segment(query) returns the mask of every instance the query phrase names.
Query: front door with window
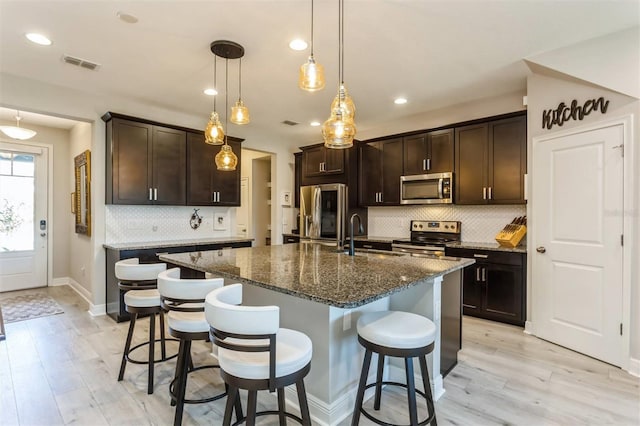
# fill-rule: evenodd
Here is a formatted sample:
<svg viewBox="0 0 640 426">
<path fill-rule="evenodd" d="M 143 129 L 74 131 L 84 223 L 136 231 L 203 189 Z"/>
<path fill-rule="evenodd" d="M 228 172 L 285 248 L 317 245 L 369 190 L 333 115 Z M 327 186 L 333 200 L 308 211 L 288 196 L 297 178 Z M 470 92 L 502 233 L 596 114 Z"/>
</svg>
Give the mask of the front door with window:
<svg viewBox="0 0 640 426">
<path fill-rule="evenodd" d="M 47 211 L 47 181 L 48 149 L 43 147 L 29 146 L 21 144 L 0 143 L 0 292 L 48 286 L 47 271 L 48 262 L 47 255 L 48 222 Z"/>
</svg>

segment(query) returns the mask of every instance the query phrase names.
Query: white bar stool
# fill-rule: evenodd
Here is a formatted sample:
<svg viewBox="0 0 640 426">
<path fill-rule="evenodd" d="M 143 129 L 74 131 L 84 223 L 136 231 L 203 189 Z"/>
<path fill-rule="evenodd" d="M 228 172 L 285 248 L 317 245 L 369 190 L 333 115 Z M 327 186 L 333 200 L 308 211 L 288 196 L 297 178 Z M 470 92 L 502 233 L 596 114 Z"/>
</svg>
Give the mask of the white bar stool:
<svg viewBox="0 0 640 426">
<path fill-rule="evenodd" d="M 185 394 L 187 383 L 188 373 L 207 368 L 218 368 L 218 365 L 203 365 L 194 368 L 191 359 L 191 343 L 195 340 L 205 341 L 209 339 L 209 325 L 205 317 L 204 308 L 205 296 L 212 291 L 223 286 L 224 282 L 223 278 L 185 279 L 180 279 L 180 268 L 173 268 L 158 274 L 158 288 L 160 295 L 162 307 L 168 310 L 168 326 L 170 335 L 180 340 L 180 344 L 174 379 L 170 386 L 172 405 L 176 405 L 174 420 L 176 426 L 182 423 L 184 404 L 206 403 L 220 399 L 227 395 L 226 386 L 224 391 L 214 396 L 200 399 L 187 399 Z M 241 406 L 239 412 L 241 417 Z"/>
<path fill-rule="evenodd" d="M 229 426 L 234 405 L 239 401 L 239 389 L 248 390 L 248 401 L 246 425 L 254 426 L 257 416 L 278 414 L 280 425 L 286 425 L 286 417 L 291 418 L 306 426 L 311 425 L 309 410 L 304 385 L 304 377 L 309 373 L 312 354 L 312 343 L 308 336 L 300 332 L 279 327 L 279 306 L 239 306 L 242 302 L 242 284 L 233 284 L 213 291 L 206 297 L 205 310 L 206 318 L 210 325 L 214 343 L 219 347 L 218 354 L 221 376 L 228 385 L 229 389 L 223 422 L 223 426 Z M 277 390 L 278 410 L 256 412 L 257 390 L 268 390 L 272 392 Z M 295 383 L 300 406 L 301 418 L 285 410 L 284 388 Z"/>
<path fill-rule="evenodd" d="M 410 422 L 411 426 L 431 424 L 431 426 L 437 426 L 436 417 L 426 361 L 426 355 L 433 351 L 436 333 L 436 327 L 434 323 L 425 317 L 412 313 L 396 311 L 383 311 L 362 314 L 357 323 L 358 340 L 366 350 L 351 425 L 358 426 L 361 413 L 374 422 L 381 425 L 392 425 L 374 417 L 362 407 L 365 389 L 376 386 L 374 405 L 374 410 L 380 410 L 381 389 L 382 385 L 399 386 L 407 389 Z M 383 381 L 384 356 L 399 357 L 404 358 L 407 384 L 395 382 Z M 425 420 L 418 422 L 416 400 L 416 392 L 426 399 L 429 415 Z M 414 381 L 413 357 L 418 357 L 425 392 L 416 389 Z M 372 353 L 378 353 L 378 366 L 376 383 L 366 384 L 371 361 Z"/>
<path fill-rule="evenodd" d="M 138 364 L 148 364 L 148 386 L 147 393 L 152 395 L 154 384 L 154 364 L 175 358 L 177 354 L 167 357 L 166 352 L 164 322 L 164 312 L 161 307 L 160 295 L 157 289 L 157 275 L 166 269 L 166 263 L 139 264 L 139 258 L 128 258 L 115 263 L 115 274 L 119 282 L 119 288 L 127 291 L 124 295 L 125 308 L 131 315 L 128 332 L 118 377 L 118 381 L 123 380 L 127 362 Z M 149 315 L 150 321 L 149 336 L 148 340 L 135 346 L 131 347 L 136 321 L 139 315 Z M 143 345 L 148 345 L 148 361 L 135 360 L 130 358 L 130 353 Z M 155 339 L 155 317 L 157 313 L 160 317 L 160 339 Z M 160 342 L 162 354 L 160 359 L 155 360 L 155 342 Z"/>
</svg>

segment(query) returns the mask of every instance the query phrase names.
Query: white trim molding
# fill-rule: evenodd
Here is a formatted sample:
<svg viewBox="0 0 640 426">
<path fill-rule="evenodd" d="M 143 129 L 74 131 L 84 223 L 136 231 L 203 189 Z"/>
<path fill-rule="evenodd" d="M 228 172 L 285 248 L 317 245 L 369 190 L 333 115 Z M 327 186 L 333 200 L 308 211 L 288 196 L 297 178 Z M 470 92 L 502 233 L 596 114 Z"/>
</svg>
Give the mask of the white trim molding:
<svg viewBox="0 0 640 426">
<path fill-rule="evenodd" d="M 51 286 L 58 286 L 67 285 L 77 293 L 82 299 L 86 301 L 89 306 L 88 312 L 92 316 L 99 316 L 106 315 L 106 304 L 94 305 L 91 301 L 91 293 L 76 281 L 70 277 L 60 277 L 52 280 Z"/>
<path fill-rule="evenodd" d="M 629 367 L 627 371 L 632 375 L 638 377 L 640 377 L 640 359 L 633 358 L 629 358 Z"/>
</svg>

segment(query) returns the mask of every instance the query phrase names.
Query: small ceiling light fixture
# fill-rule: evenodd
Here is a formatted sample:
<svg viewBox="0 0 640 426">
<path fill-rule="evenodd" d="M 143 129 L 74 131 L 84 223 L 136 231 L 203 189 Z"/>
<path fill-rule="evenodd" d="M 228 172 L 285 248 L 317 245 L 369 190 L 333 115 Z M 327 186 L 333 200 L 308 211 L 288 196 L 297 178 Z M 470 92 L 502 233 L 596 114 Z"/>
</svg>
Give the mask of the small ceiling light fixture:
<svg viewBox="0 0 640 426">
<path fill-rule="evenodd" d="M 308 46 L 307 42 L 301 39 L 293 39 L 289 44 L 289 46 L 292 50 L 299 51 L 305 50 Z"/>
<path fill-rule="evenodd" d="M 37 132 L 32 130 L 20 127 L 20 121 L 21 119 L 19 111 L 17 111 L 16 120 L 16 126 L 0 126 L 0 130 L 6 135 L 11 138 L 19 140 L 26 140 L 31 138 L 37 134 Z"/>
<path fill-rule="evenodd" d="M 325 86 L 324 68 L 321 64 L 317 64 L 315 60 L 313 50 L 314 44 L 313 40 L 314 2 L 315 1 L 311 0 L 311 46 L 310 55 L 306 63 L 301 66 L 299 72 L 299 87 L 304 90 L 311 92 L 322 90 Z"/>
<path fill-rule="evenodd" d="M 394 103 L 398 105 L 406 104 L 408 102 L 406 98 L 399 97 L 394 100 Z"/>
<path fill-rule="evenodd" d="M 310 124 L 312 127 L 316 127 L 321 125 L 322 124 L 318 121 L 311 121 Z"/>
<path fill-rule="evenodd" d="M 222 145 L 224 142 L 224 130 L 220 121 L 216 108 L 216 101 L 217 89 L 215 89 L 217 86 L 217 56 L 214 56 L 214 89 L 211 90 L 215 92 L 213 99 L 213 111 L 211 112 L 209 120 L 205 128 L 205 143 L 213 145 Z"/>
<path fill-rule="evenodd" d="M 213 88 L 208 88 L 203 91 L 204 94 L 210 96 L 214 96 L 218 94 L 218 92 Z"/>
<path fill-rule="evenodd" d="M 343 149 L 353 147 L 353 141 L 356 133 L 355 118 L 355 105 L 347 92 L 344 82 L 344 0 L 339 0 L 339 61 L 339 75 L 340 83 L 338 93 L 331 105 L 331 114 L 329 119 L 323 124 L 322 131 L 325 147 L 333 149 Z"/>
<path fill-rule="evenodd" d="M 231 122 L 238 125 L 244 125 L 250 123 L 249 111 L 242 101 L 242 62 L 242 58 L 240 58 L 239 63 L 239 97 L 231 111 Z"/>
<path fill-rule="evenodd" d="M 29 33 L 25 34 L 25 36 L 28 40 L 36 44 L 42 45 L 45 46 L 49 46 L 53 43 L 50 39 L 43 35 L 38 33 Z"/>
<path fill-rule="evenodd" d="M 239 44 L 231 41 L 223 40 L 219 40 L 211 43 L 210 47 L 213 54 L 217 57 L 225 58 L 225 65 L 226 69 L 225 76 L 225 126 L 228 126 L 229 113 L 228 104 L 228 59 L 238 59 L 244 57 L 244 48 Z M 232 148 L 228 144 L 228 135 L 224 135 L 224 143 L 215 158 L 215 163 L 218 170 L 225 171 L 231 171 L 235 170 L 238 162 L 238 158 L 233 152 Z"/>
<path fill-rule="evenodd" d="M 122 21 L 129 24 L 134 24 L 138 22 L 138 18 L 136 16 L 126 13 L 127 12 L 118 11 L 117 13 L 117 17 Z"/>
</svg>

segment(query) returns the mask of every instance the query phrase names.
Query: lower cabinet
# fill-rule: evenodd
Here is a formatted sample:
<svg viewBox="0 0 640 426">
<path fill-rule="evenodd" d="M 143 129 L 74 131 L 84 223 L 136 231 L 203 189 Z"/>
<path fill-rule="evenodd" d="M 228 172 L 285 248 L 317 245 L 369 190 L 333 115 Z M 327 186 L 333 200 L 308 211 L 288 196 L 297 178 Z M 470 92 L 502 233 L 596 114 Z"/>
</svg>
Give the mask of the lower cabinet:
<svg viewBox="0 0 640 426">
<path fill-rule="evenodd" d="M 446 248 L 446 256 L 471 258 L 476 260 L 475 264 L 464 269 L 463 276 L 463 314 L 469 315 L 516 325 L 523 326 L 526 318 L 526 254 L 510 252 L 453 248 Z"/>
<path fill-rule="evenodd" d="M 144 249 L 116 249 L 106 248 L 106 311 L 108 315 L 118 322 L 126 321 L 130 319 L 129 313 L 125 311 L 124 296 L 124 292 L 119 289 L 118 285 L 118 281 L 115 275 L 115 263 L 122 259 L 135 258 L 139 258 L 140 263 L 155 263 L 159 262 L 158 256 L 162 254 L 192 252 L 212 250 L 218 250 L 228 248 L 251 247 L 251 241 L 238 242 L 203 244 L 183 246 L 163 247 Z M 187 269 L 182 269 L 181 276 L 184 278 L 198 278 L 195 276 L 191 276 L 198 272 Z M 176 265 L 166 265 L 169 269 Z"/>
<path fill-rule="evenodd" d="M 283 234 L 283 244 L 288 244 L 299 243 L 300 241 L 300 237 L 296 235 L 287 234 Z"/>
</svg>

